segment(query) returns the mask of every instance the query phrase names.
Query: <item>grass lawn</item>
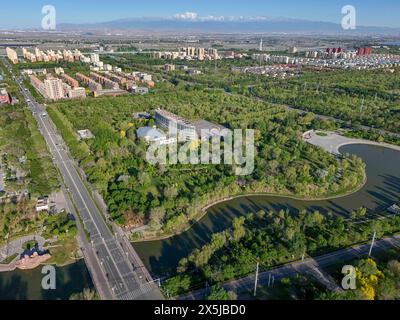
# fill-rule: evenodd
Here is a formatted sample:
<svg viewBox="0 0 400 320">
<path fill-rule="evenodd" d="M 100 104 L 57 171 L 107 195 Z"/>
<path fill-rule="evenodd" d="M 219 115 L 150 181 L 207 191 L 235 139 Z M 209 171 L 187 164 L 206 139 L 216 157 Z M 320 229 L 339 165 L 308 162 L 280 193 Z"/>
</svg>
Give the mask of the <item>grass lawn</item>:
<svg viewBox="0 0 400 320">
<path fill-rule="evenodd" d="M 54 264 L 58 266 L 64 266 L 76 262 L 76 257 L 78 257 L 78 244 L 75 236 L 69 236 L 60 240 L 52 245 L 49 250 L 52 257 L 45 264 Z"/>
<path fill-rule="evenodd" d="M 17 252 L 16 254 L 12 254 L 14 255 L 8 257 L 2 261 L 1 260 L 0 265 L 7 265 L 11 263 L 18 255 Z"/>
</svg>

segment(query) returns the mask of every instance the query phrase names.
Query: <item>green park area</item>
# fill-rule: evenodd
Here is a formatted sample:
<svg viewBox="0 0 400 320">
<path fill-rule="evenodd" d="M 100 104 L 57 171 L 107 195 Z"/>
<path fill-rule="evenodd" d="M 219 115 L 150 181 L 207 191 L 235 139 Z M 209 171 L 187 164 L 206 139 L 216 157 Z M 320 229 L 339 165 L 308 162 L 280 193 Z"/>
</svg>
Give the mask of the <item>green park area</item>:
<svg viewBox="0 0 400 320">
<path fill-rule="evenodd" d="M 347 219 L 331 214 L 324 216 L 317 211 L 313 212 L 301 211 L 298 216 L 293 216 L 289 211 L 271 212 L 260 211 L 234 220 L 231 227 L 221 232 L 214 234 L 211 241 L 199 249 L 195 249 L 189 256 L 181 260 L 174 276 L 164 283 L 163 288 L 164 292 L 170 296 L 176 296 L 201 287 L 206 283 L 213 287 L 234 279 L 238 279 L 254 273 L 256 264 L 260 263 L 260 272 L 295 261 L 300 261 L 304 253 L 313 257 L 368 241 L 372 232 L 377 231 L 379 237 L 400 232 L 400 217 L 380 219 L 375 216 L 368 216 L 366 210 L 362 208 L 351 213 L 351 218 Z M 332 295 L 338 299 L 373 299 L 377 297 L 391 299 L 399 296 L 395 289 L 399 282 L 399 257 L 398 253 L 385 260 L 380 266 L 383 273 L 379 271 L 376 264 L 370 260 L 362 260 L 354 264 L 359 270 L 357 274 L 360 283 L 359 290 Z M 258 293 L 264 298 L 271 295 L 276 298 L 291 299 L 331 299 L 331 294 L 312 281 L 303 275 L 278 282 L 274 288 L 264 288 Z M 348 263 L 338 261 L 338 265 L 332 267 L 327 271 L 333 274 L 340 285 L 343 276 L 340 272 L 343 266 Z"/>
<path fill-rule="evenodd" d="M 80 101 L 69 101 L 54 103 L 48 106 L 47 110 L 69 146 L 71 152 L 85 172 L 89 181 L 103 196 L 113 219 L 123 226 L 134 227 L 148 224 L 150 228 L 146 237 L 151 238 L 163 237 L 182 232 L 204 214 L 202 209 L 211 203 L 236 195 L 258 193 L 288 195 L 306 199 L 322 198 L 346 194 L 357 189 L 363 184 L 365 175 L 363 162 L 357 157 L 348 157 L 340 162 L 333 156 L 302 141 L 302 133 L 312 128 L 324 130 L 335 128 L 335 124 L 316 118 L 312 114 L 304 115 L 290 111 L 281 106 L 259 101 L 248 97 L 228 95 L 224 92 L 163 83 L 157 91 L 144 96 L 105 97 Z M 151 165 L 146 160 L 147 145 L 136 136 L 136 130 L 143 126 L 154 126 L 154 120 L 135 119 L 134 114 L 138 112 L 151 112 L 159 106 L 190 120 L 204 119 L 234 129 L 255 129 L 256 152 L 254 172 L 247 176 L 236 176 L 233 165 Z M 78 140 L 77 130 L 89 129 L 96 137 L 83 141 Z"/>
</svg>

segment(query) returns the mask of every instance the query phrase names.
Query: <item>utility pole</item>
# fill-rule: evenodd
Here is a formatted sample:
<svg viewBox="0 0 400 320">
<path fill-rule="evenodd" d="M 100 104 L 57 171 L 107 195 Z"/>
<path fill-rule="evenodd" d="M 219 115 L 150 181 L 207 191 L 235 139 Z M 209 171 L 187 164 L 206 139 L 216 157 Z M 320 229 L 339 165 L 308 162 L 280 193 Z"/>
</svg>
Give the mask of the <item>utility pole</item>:
<svg viewBox="0 0 400 320">
<path fill-rule="evenodd" d="M 360 110 L 360 112 L 361 114 L 364 108 L 365 97 L 363 96 L 361 105 Z"/>
<path fill-rule="evenodd" d="M 371 257 L 372 252 L 376 237 L 377 233 L 375 230 L 373 237 L 371 245 L 369 252 L 369 257 Z"/>
<path fill-rule="evenodd" d="M 259 272 L 259 264 L 257 261 L 256 274 L 255 280 L 254 293 L 254 297 L 256 297 L 257 293 L 258 280 Z"/>
</svg>

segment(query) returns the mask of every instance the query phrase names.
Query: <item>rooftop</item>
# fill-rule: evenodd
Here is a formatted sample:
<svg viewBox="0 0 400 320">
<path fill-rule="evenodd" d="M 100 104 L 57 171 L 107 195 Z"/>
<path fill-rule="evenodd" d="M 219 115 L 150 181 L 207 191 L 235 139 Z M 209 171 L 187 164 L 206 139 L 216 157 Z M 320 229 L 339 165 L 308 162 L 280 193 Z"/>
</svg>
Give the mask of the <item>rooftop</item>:
<svg viewBox="0 0 400 320">
<path fill-rule="evenodd" d="M 203 130 L 207 130 L 209 131 L 211 136 L 220 136 L 222 135 L 222 131 L 226 129 L 224 126 L 212 123 L 208 121 L 204 120 L 201 120 L 194 123 L 198 136 L 201 136 L 201 131 Z"/>
<path fill-rule="evenodd" d="M 163 109 L 156 109 L 155 112 L 168 119 L 175 122 L 183 124 L 187 126 L 195 126 L 193 122 L 189 121 L 186 119 Z"/>
<path fill-rule="evenodd" d="M 149 127 L 142 127 L 137 130 L 137 134 L 138 138 L 148 138 L 152 140 L 165 138 L 166 137 L 164 133 L 161 131 L 155 128 Z"/>
</svg>

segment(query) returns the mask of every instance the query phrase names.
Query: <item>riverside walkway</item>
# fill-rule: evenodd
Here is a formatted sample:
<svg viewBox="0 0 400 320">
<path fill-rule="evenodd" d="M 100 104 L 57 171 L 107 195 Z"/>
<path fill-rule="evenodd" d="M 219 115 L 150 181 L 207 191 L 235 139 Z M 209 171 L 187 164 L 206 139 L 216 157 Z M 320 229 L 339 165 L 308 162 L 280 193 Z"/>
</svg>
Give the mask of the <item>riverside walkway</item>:
<svg viewBox="0 0 400 320">
<path fill-rule="evenodd" d="M 24 244 L 31 241 L 35 241 L 38 245 L 38 249 L 41 251 L 46 241 L 44 238 L 38 235 L 29 235 L 11 241 L 4 246 L 0 248 L 0 263 L 6 259 L 10 257 L 15 256 L 14 260 L 9 262 L 6 266 L 5 264 L 0 264 L 0 272 L 7 272 L 12 271 L 16 269 L 16 260 L 22 255 L 25 250 L 23 247 Z"/>
</svg>

